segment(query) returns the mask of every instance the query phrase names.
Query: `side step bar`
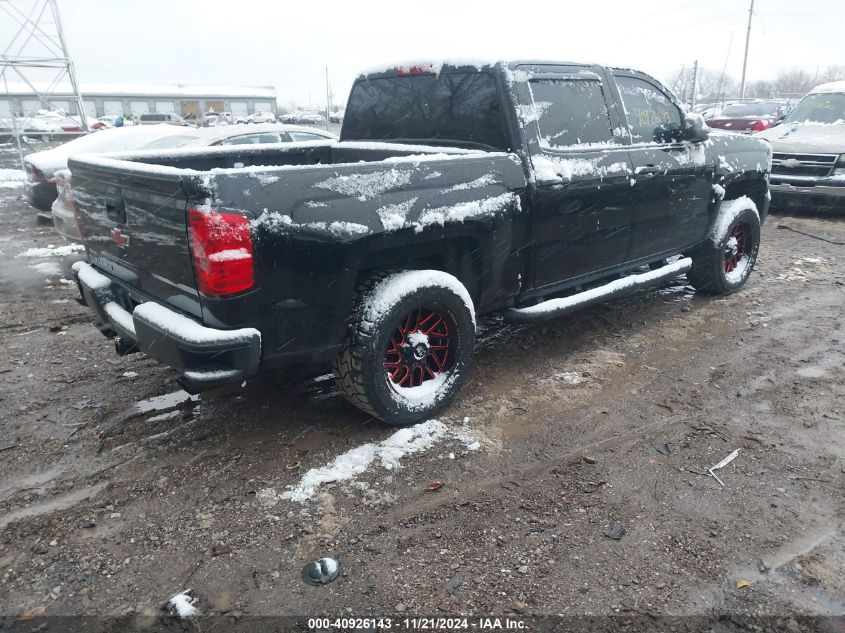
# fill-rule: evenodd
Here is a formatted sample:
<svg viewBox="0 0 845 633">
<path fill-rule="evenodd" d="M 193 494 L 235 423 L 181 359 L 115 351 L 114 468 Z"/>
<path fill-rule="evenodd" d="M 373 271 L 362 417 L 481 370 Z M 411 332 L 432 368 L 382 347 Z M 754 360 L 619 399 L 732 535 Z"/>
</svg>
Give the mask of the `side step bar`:
<svg viewBox="0 0 845 633">
<path fill-rule="evenodd" d="M 639 274 L 631 275 L 618 279 L 601 286 L 566 297 L 551 299 L 529 307 L 511 309 L 504 314 L 504 321 L 514 323 L 531 323 L 545 321 L 599 303 L 631 294 L 637 290 L 669 280 L 686 272 L 692 267 L 692 259 L 684 258 L 657 269 Z"/>
</svg>

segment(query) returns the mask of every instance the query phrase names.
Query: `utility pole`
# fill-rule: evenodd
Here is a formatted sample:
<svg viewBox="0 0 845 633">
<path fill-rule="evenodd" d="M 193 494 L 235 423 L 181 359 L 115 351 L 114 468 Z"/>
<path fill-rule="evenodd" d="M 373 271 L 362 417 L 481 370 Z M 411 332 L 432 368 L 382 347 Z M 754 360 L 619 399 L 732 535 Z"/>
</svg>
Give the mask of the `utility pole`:
<svg viewBox="0 0 845 633">
<path fill-rule="evenodd" d="M 742 72 L 740 92 L 740 100 L 743 100 L 745 95 L 746 77 L 746 70 L 748 57 L 749 45 L 754 5 L 754 0 L 750 0 L 749 14 L 745 47 Z"/>
<path fill-rule="evenodd" d="M 332 102 L 331 92 L 330 89 L 328 72 L 328 68 L 326 65 L 325 69 L 326 83 L 326 130 L 329 131 L 330 125 L 330 117 Z"/>
<path fill-rule="evenodd" d="M 692 95 L 690 104 L 690 108 L 694 110 L 696 103 L 697 90 L 698 72 L 698 60 L 695 60 L 693 68 L 692 83 Z"/>
</svg>

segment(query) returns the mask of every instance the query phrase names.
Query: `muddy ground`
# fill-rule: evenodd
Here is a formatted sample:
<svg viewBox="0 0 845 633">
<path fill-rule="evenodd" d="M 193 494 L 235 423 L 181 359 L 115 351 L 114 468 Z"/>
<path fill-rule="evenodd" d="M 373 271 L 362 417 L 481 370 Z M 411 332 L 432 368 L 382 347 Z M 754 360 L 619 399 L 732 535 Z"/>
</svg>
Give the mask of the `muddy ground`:
<svg viewBox="0 0 845 633">
<path fill-rule="evenodd" d="M 448 429 L 437 442 L 387 469 L 377 461 L 353 480 L 325 483 L 304 503 L 281 497 L 309 471 L 362 444 L 382 442 L 396 431 L 349 406 L 329 380 L 289 385 L 282 379 L 255 380 L 231 395 L 186 402 L 170 371 L 139 355 L 120 358 L 93 326 L 90 312 L 73 302 L 69 266 L 82 254 L 25 256 L 27 249 L 68 245 L 47 226 L 37 224 L 18 187 L 0 189 L 0 612 L 8 625 L 39 615 L 104 615 L 160 625 L 162 603 L 184 589 L 192 589 L 203 617 L 227 616 L 202 630 L 225 630 L 256 615 L 588 615 L 677 616 L 730 614 L 735 625 L 745 615 L 770 615 L 783 630 L 838 630 L 843 620 L 806 620 L 802 616 L 845 615 L 845 371 L 845 247 L 779 228 L 777 224 L 845 243 L 845 218 L 772 216 L 764 228 L 759 266 L 744 291 L 724 298 L 696 297 L 683 281 L 540 325 L 511 328 L 487 322 L 469 383 L 440 420 Z M 329 555 L 341 560 L 342 576 L 321 588 L 303 584 L 299 571 L 308 560 Z M 739 456 L 713 478 L 706 471 L 737 448 Z"/>
</svg>

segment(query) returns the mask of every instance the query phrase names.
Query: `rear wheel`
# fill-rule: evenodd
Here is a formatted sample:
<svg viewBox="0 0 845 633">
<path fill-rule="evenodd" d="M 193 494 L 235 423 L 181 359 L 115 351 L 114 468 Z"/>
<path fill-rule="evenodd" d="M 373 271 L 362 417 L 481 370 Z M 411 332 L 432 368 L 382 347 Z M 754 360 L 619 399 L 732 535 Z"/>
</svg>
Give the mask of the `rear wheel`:
<svg viewBox="0 0 845 633">
<path fill-rule="evenodd" d="M 470 367 L 475 335 L 474 308 L 468 293 L 456 278 L 442 271 L 424 270 L 384 274 L 371 279 L 360 290 L 349 335 L 333 367 L 339 386 L 350 402 L 367 413 L 394 425 L 403 426 L 424 420 L 449 404 L 462 385 Z"/>
<path fill-rule="evenodd" d="M 760 243 L 760 219 L 754 204 L 747 196 L 739 199 L 723 201 L 711 238 L 692 255 L 693 265 L 687 276 L 690 283 L 696 290 L 715 295 L 726 294 L 737 291 L 744 285 L 751 273 L 756 262 Z"/>
</svg>

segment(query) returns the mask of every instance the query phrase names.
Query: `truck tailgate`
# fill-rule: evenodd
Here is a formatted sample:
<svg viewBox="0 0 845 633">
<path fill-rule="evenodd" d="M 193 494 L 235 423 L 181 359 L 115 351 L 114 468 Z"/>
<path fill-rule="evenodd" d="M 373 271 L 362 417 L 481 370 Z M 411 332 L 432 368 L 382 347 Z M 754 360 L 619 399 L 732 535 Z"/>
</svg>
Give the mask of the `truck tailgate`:
<svg viewBox="0 0 845 633">
<path fill-rule="evenodd" d="M 80 230 L 92 264 L 120 281 L 127 294 L 124 299 L 133 303 L 153 299 L 170 304 L 183 311 L 200 317 L 201 309 L 192 263 L 187 232 L 187 213 L 188 199 L 180 176 L 166 173 L 154 174 L 133 172 L 132 167 L 96 166 L 70 159 L 69 164 L 73 174 L 73 190 Z"/>
</svg>

